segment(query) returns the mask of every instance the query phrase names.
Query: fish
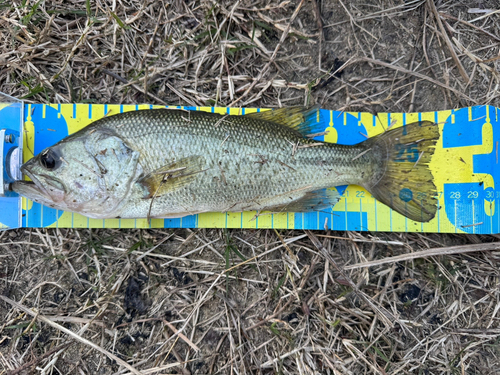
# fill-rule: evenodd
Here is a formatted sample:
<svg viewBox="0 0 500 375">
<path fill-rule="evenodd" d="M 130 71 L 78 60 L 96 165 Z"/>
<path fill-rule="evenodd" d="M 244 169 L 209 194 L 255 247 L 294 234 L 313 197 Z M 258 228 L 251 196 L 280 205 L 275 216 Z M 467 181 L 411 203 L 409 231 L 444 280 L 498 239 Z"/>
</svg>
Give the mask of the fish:
<svg viewBox="0 0 500 375">
<path fill-rule="evenodd" d="M 119 218 L 173 218 L 208 212 L 302 212 L 329 211 L 342 198 L 335 186 L 358 185 L 366 189 L 375 199 L 411 220 L 425 222 L 432 221 L 439 207 L 432 172 L 429 167 L 439 135 L 439 126 L 429 121 L 420 121 L 393 128 L 355 145 L 344 145 L 318 141 L 309 135 L 317 122 L 318 106 L 296 106 L 240 115 L 233 115 L 175 109 L 147 109 L 111 115 L 98 120 L 44 150 L 21 166 L 21 170 L 26 178 L 12 183 L 12 190 L 25 197 L 46 206 L 98 219 Z"/>
</svg>

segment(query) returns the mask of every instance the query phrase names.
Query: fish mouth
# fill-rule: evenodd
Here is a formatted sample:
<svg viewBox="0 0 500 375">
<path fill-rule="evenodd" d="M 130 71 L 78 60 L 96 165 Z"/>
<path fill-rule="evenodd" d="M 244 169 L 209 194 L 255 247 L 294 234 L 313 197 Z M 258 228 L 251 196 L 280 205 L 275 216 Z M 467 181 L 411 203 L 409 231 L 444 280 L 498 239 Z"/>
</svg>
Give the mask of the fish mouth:
<svg viewBox="0 0 500 375">
<path fill-rule="evenodd" d="M 12 185 L 13 190 L 19 194 L 35 201 L 40 201 L 54 203 L 60 200 L 62 195 L 65 193 L 64 185 L 58 179 L 45 175 L 36 176 L 26 168 L 21 168 L 23 174 L 30 178 L 31 181 L 21 180 L 15 181 Z M 46 181 L 45 185 L 40 179 L 41 178 Z"/>
<path fill-rule="evenodd" d="M 34 181 L 18 180 L 10 184 L 11 189 L 15 192 L 24 197 L 32 200 L 36 202 L 40 202 L 41 203 L 50 201 L 50 197 L 47 193 L 43 186 L 37 185 Z"/>
</svg>

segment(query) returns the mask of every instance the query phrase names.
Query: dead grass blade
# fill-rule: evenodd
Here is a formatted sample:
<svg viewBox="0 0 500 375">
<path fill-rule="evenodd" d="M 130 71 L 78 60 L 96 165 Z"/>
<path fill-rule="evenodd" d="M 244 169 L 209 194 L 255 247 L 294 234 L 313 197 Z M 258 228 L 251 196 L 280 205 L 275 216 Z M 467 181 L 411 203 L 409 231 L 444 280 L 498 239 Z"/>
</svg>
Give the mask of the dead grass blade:
<svg viewBox="0 0 500 375">
<path fill-rule="evenodd" d="M 433 14 L 441 32 L 441 35 L 444 40 L 453 59 L 460 73 L 466 84 L 469 84 L 470 79 L 457 55 L 444 26 L 435 4 L 433 0 L 428 0 L 427 3 Z"/>
<path fill-rule="evenodd" d="M 434 256 L 439 256 L 457 254 L 461 254 L 473 252 L 488 251 L 493 251 L 500 250 L 500 242 L 494 242 L 492 243 L 484 243 L 473 245 L 465 245 L 448 247 L 434 248 L 396 256 L 382 259 L 345 266 L 344 269 L 352 269 L 375 266 L 385 264 L 406 261 L 420 258 L 424 258 Z"/>
</svg>

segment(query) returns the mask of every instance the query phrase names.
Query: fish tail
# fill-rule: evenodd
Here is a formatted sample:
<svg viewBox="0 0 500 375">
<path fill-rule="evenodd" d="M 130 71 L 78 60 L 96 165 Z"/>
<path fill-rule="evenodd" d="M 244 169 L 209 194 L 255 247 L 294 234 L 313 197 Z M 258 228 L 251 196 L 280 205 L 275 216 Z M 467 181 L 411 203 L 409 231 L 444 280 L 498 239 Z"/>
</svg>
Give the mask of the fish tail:
<svg viewBox="0 0 500 375">
<path fill-rule="evenodd" d="M 429 164 L 434 153 L 435 145 L 440 136 L 438 124 L 427 121 L 422 121 L 409 124 L 386 132 L 365 142 L 371 151 L 376 167 L 370 181 L 363 186 L 379 201 L 412 220 L 426 223 L 435 217 L 438 207 L 436 188 Z"/>
</svg>

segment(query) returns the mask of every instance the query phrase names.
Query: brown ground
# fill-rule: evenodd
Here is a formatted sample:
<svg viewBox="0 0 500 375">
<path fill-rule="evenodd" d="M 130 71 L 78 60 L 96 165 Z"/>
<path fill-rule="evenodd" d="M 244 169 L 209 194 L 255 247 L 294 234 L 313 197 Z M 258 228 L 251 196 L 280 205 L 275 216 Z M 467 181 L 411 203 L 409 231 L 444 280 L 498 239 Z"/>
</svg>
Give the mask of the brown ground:
<svg viewBox="0 0 500 375">
<path fill-rule="evenodd" d="M 343 271 L 345 265 L 443 246 L 481 244 L 489 250 L 498 236 L 345 233 L 251 230 L 20 230 L 0 233 L 0 374 L 40 373 L 47 374 L 212 374 L 496 374 L 500 372 L 500 253 L 491 251 L 436 256 Z M 213 1 L 61 0 L 47 1 L 19 0 L 0 2 L 0 91 L 35 102 L 137 103 L 275 107 L 318 102 L 323 108 L 362 111 L 431 111 L 481 104 L 500 106 L 500 13 L 488 14 L 483 10 L 498 9 L 498 0 L 427 1 L 415 0 L 261 1 L 217 2 Z"/>
</svg>

